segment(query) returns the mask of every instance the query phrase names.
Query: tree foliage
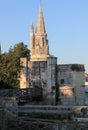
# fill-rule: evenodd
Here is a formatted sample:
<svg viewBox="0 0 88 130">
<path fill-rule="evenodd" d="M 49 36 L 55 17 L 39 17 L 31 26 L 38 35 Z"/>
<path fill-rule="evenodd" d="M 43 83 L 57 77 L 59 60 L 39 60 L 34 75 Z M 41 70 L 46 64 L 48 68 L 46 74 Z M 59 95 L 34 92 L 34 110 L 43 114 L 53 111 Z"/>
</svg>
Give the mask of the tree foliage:
<svg viewBox="0 0 88 130">
<path fill-rule="evenodd" d="M 23 57 L 27 57 L 29 55 L 29 51 L 26 45 L 23 45 L 25 44 L 21 42 L 17 44 L 13 47 L 10 47 L 9 51 L 8 52 L 1 55 L 0 56 L 0 88 L 18 88 L 19 86 L 19 75 L 21 67 L 20 64 L 20 58 Z"/>
</svg>

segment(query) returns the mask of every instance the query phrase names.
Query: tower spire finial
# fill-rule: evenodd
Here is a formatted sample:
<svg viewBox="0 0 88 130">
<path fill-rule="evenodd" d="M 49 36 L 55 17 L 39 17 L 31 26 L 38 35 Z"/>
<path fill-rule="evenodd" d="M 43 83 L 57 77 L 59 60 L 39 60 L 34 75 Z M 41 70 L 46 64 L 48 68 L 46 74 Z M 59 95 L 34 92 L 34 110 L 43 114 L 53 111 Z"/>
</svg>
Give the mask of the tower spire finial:
<svg viewBox="0 0 88 130">
<path fill-rule="evenodd" d="M 42 10 L 42 0 L 40 0 L 40 10 Z"/>
<path fill-rule="evenodd" d="M 40 0 L 40 4 L 38 16 L 37 24 L 36 29 L 36 33 L 40 35 L 42 34 L 46 34 L 45 28 L 43 15 L 42 10 L 41 0 Z"/>
<path fill-rule="evenodd" d="M 42 6 L 42 0 L 40 0 L 40 6 Z"/>
</svg>

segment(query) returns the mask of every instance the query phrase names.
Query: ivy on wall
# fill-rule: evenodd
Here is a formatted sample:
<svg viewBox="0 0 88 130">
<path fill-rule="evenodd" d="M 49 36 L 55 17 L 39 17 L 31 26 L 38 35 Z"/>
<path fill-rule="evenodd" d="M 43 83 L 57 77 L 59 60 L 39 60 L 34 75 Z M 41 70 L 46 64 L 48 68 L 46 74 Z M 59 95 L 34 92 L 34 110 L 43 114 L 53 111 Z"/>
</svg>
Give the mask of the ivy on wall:
<svg viewBox="0 0 88 130">
<path fill-rule="evenodd" d="M 71 70 L 74 71 L 85 71 L 84 66 L 84 65 L 73 64 L 71 67 Z"/>
</svg>

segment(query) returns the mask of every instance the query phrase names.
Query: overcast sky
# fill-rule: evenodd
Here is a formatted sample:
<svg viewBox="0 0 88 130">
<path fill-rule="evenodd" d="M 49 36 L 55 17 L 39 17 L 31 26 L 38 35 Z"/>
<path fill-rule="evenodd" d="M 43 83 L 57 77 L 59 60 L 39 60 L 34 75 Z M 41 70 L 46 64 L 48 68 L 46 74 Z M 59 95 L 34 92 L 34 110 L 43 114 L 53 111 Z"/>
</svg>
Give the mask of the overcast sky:
<svg viewBox="0 0 88 130">
<path fill-rule="evenodd" d="M 50 53 L 58 57 L 58 63 L 61 64 L 69 64 L 76 63 L 85 64 L 86 69 L 88 69 L 88 0 L 42 0 L 42 7 L 46 30 L 48 37 L 49 43 Z M 34 24 L 34 28 L 36 25 L 38 15 L 38 11 L 40 3 L 40 0 L 0 0 L 0 40 L 2 47 L 2 51 L 5 52 L 9 50 L 10 46 L 12 46 L 17 43 L 22 41 L 23 42 L 29 47 L 29 31 L 30 33 L 29 27 L 31 22 L 35 23 Z"/>
</svg>

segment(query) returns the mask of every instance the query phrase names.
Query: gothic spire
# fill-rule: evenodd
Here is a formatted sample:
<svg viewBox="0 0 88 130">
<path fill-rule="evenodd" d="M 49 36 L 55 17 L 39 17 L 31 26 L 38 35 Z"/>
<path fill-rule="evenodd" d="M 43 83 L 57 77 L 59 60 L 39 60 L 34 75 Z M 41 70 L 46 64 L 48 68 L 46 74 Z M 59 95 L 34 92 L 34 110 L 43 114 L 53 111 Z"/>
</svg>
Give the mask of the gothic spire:
<svg viewBox="0 0 88 130">
<path fill-rule="evenodd" d="M 46 33 L 45 28 L 43 15 L 42 11 L 42 7 L 40 3 L 40 5 L 39 10 L 37 23 L 36 30 L 36 34 L 41 35 L 47 34 Z"/>
</svg>

